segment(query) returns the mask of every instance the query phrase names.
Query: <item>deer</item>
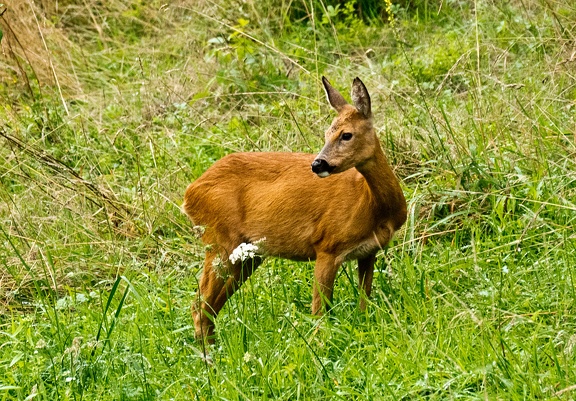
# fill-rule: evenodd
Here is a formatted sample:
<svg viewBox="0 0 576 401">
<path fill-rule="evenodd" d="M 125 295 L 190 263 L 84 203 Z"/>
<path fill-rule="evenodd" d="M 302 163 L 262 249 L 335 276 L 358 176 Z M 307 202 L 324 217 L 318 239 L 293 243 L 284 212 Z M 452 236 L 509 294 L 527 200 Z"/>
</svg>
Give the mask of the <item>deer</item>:
<svg viewBox="0 0 576 401">
<path fill-rule="evenodd" d="M 182 209 L 193 224 L 203 229 L 201 236 L 205 249 L 205 257 L 197 294 L 192 309 L 196 338 L 214 344 L 215 319 L 227 301 L 251 275 L 267 255 L 297 261 L 315 261 L 311 310 L 313 315 L 321 315 L 331 307 L 334 284 L 340 266 L 347 260 L 358 260 L 359 310 L 364 311 L 371 293 L 376 253 L 383 249 L 406 221 L 407 209 L 404 194 L 381 146 L 374 127 L 370 96 L 363 82 L 358 77 L 353 80 L 351 92 L 352 105 L 325 78 L 321 77 L 328 103 L 338 113 L 325 133 L 325 143 L 319 154 L 280 152 L 257 152 L 231 153 L 216 162 L 186 188 Z M 240 246 L 252 244 L 252 250 L 244 260 L 233 256 Z"/>
</svg>

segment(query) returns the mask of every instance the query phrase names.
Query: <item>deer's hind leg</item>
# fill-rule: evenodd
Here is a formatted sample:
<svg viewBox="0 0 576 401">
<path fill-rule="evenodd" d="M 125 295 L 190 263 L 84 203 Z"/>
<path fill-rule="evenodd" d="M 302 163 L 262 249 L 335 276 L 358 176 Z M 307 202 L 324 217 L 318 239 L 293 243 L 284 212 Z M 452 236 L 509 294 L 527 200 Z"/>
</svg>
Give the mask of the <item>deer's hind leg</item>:
<svg viewBox="0 0 576 401">
<path fill-rule="evenodd" d="M 208 342 L 213 342 L 214 323 L 213 321 L 221 308 L 218 308 L 216 300 L 218 296 L 225 284 L 225 278 L 221 271 L 222 261 L 219 252 L 212 250 L 207 250 L 204 263 L 204 267 L 201 276 L 197 293 L 197 299 L 193 306 L 192 313 L 194 322 L 196 338 L 200 340 L 208 339 Z"/>
<path fill-rule="evenodd" d="M 227 279 L 216 300 L 215 304 L 220 306 L 220 310 L 225 303 L 240 287 L 252 274 L 263 261 L 263 257 L 256 256 L 256 257 L 248 259 L 244 261 L 238 261 L 234 264 L 232 270 L 231 268 L 232 274 Z"/>
<path fill-rule="evenodd" d="M 204 268 L 199 285 L 198 295 L 198 299 L 193 309 L 193 313 L 195 328 L 195 334 L 198 339 L 205 339 L 210 343 L 214 343 L 214 320 L 227 301 L 235 292 L 250 276 L 253 272 L 262 262 L 262 258 L 258 256 L 242 261 L 230 262 L 229 256 L 235 248 L 230 246 L 231 249 L 220 248 L 219 250 L 207 250 L 204 264 Z"/>
</svg>

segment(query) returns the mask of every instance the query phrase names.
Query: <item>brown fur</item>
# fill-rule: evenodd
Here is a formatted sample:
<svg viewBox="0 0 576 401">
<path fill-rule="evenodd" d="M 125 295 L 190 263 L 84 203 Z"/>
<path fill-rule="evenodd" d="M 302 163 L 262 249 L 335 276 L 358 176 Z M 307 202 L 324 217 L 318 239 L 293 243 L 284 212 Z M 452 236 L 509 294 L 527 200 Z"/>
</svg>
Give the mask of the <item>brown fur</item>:
<svg viewBox="0 0 576 401">
<path fill-rule="evenodd" d="M 197 338 L 211 340 L 214 327 L 213 320 L 227 300 L 260 263 L 262 258 L 232 264 L 227 258 L 240 243 L 257 243 L 263 255 L 271 255 L 296 260 L 316 260 L 312 313 L 321 314 L 323 305 L 331 301 L 335 276 L 342 262 L 349 259 L 357 259 L 359 264 L 359 286 L 364 295 L 359 306 L 364 310 L 366 297 L 370 296 L 375 257 L 378 250 L 387 245 L 394 233 L 406 221 L 406 203 L 398 181 L 389 166 L 373 128 L 369 94 L 358 77 L 354 80 L 352 95 L 354 106 L 349 105 L 339 93 L 323 78 L 328 100 L 339 113 L 326 133 L 325 146 L 317 157 L 326 161 L 333 169 L 332 174 L 322 179 L 311 171 L 311 164 L 315 159 L 315 155 L 296 153 L 239 153 L 228 155 L 217 162 L 187 188 L 183 208 L 194 224 L 206 227 L 202 239 L 207 246 L 204 268 L 200 282 L 199 297 L 193 311 Z M 353 133 L 353 140 L 341 140 L 342 133 Z"/>
</svg>

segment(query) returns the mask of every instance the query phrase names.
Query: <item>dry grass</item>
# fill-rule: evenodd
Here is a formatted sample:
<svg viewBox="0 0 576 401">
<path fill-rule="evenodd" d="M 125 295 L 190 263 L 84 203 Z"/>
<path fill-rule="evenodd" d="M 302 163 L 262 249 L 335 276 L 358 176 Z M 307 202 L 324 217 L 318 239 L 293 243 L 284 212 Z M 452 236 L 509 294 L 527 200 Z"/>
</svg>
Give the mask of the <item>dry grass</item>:
<svg viewBox="0 0 576 401">
<path fill-rule="evenodd" d="M 70 41 L 67 34 L 63 29 L 55 27 L 50 21 L 42 7 L 29 0 L 5 2 L 0 19 L 0 28 L 4 32 L 4 37 L 1 43 L 2 55 L 0 59 L 0 79 L 12 86 L 25 88 L 29 95 L 34 95 L 33 86 L 48 87 L 56 87 L 70 95 L 79 90 L 78 83 L 69 72 L 72 66 L 71 60 L 67 57 L 70 53 L 70 49 L 78 46 Z"/>
</svg>

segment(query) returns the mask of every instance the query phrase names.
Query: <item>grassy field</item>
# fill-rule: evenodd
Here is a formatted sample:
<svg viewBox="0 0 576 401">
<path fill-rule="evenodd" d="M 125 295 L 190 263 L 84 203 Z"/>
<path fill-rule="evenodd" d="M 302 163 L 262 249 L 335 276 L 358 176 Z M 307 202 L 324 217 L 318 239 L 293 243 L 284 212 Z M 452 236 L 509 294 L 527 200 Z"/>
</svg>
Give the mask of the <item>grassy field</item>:
<svg viewBox="0 0 576 401">
<path fill-rule="evenodd" d="M 0 400 L 266 400 L 481 400 L 574 400 L 576 393 L 576 5 L 572 0 L 452 1 L 195 0 L 159 1 L 6 1 L 0 7 L 0 283 Z M 409 202 L 409 220 L 390 246 L 378 255 L 372 300 L 364 313 L 358 311 L 355 265 L 348 263 L 338 276 L 332 313 L 318 320 L 310 315 L 312 264 L 269 258 L 226 306 L 217 320 L 217 340 L 208 363 L 194 337 L 190 308 L 196 289 L 204 252 L 180 208 L 185 187 L 221 156 L 236 151 L 319 151 L 333 114 L 326 102 L 319 79 L 323 74 L 344 94 L 358 75 L 370 90 L 378 134 Z"/>
</svg>

